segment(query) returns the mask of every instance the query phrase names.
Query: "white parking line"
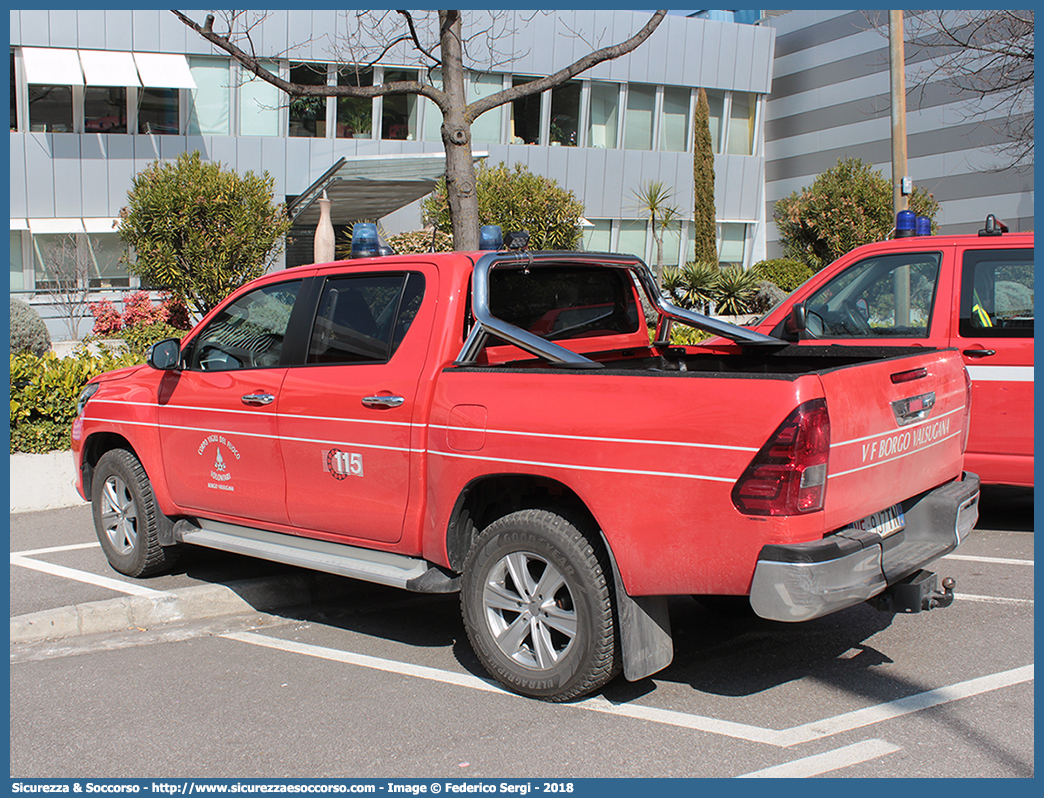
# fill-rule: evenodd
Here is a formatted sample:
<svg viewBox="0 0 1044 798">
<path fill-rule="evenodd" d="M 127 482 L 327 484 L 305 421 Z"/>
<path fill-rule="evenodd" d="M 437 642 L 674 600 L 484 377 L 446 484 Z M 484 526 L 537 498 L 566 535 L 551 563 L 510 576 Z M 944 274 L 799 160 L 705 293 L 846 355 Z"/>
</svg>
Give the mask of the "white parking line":
<svg viewBox="0 0 1044 798">
<path fill-rule="evenodd" d="M 93 585 L 131 595 L 151 597 L 171 595 L 168 591 L 161 591 L 74 569 L 50 563 L 35 560 L 16 554 L 11 554 L 10 559 L 11 564 L 68 579 Z"/>
<path fill-rule="evenodd" d="M 777 730 L 675 711 L 632 704 L 614 704 L 600 695 L 568 705 L 580 709 L 680 727 L 781 747 L 788 747 L 850 731 L 933 707 L 1033 680 L 1034 666 L 1030 665 L 924 692 L 894 701 L 783 730 Z M 227 639 L 303 655 L 490 692 L 517 697 L 494 683 L 468 674 L 462 674 L 334 649 L 295 642 L 249 632 L 222 635 Z"/>
<path fill-rule="evenodd" d="M 971 602 L 1004 604 L 1022 606 L 1031 606 L 1035 603 L 1033 599 L 1022 599 L 957 593 L 957 602 L 969 601 Z"/>
<path fill-rule="evenodd" d="M 834 771 L 865 762 L 899 751 L 900 747 L 879 739 L 872 739 L 834 750 L 742 775 L 736 778 L 807 778 Z"/>
<path fill-rule="evenodd" d="M 953 554 L 949 554 L 940 559 L 976 562 L 987 564 L 1019 565 L 1032 567 L 1034 564 L 1034 560 L 1028 560 L 992 557 Z"/>
<path fill-rule="evenodd" d="M 57 553 L 92 548 L 100 548 L 100 543 L 94 541 L 93 543 L 77 544 L 45 548 L 16 552 L 12 552 L 12 556 L 18 556 L 27 557 L 45 554 Z"/>
</svg>

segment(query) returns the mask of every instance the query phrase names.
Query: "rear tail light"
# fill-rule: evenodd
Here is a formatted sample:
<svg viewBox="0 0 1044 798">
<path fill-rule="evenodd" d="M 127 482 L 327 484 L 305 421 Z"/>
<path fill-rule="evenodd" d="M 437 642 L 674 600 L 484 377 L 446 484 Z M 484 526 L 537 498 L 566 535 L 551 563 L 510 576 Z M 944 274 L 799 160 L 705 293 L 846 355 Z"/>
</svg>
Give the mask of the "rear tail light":
<svg viewBox="0 0 1044 798">
<path fill-rule="evenodd" d="M 966 388 L 966 398 L 964 424 L 964 430 L 961 451 L 963 455 L 966 452 L 969 438 L 971 417 L 972 395 L 972 380 L 966 367 L 963 372 Z"/>
<path fill-rule="evenodd" d="M 804 403 L 795 409 L 777 429 L 754 458 L 735 485 L 731 494 L 734 505 L 744 514 L 777 516 L 802 514 L 821 510 L 824 506 L 830 438 L 830 425 L 825 399 L 817 399 Z"/>
</svg>

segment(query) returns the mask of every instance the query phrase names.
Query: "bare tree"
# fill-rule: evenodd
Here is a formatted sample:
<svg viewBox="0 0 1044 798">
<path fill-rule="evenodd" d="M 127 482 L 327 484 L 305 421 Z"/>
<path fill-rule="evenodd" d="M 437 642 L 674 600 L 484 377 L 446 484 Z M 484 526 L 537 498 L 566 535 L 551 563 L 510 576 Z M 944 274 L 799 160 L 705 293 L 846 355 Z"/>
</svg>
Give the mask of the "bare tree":
<svg viewBox="0 0 1044 798">
<path fill-rule="evenodd" d="M 510 54 L 498 52 L 498 42 L 505 40 L 492 26 L 484 30 L 470 30 L 467 39 L 464 35 L 463 11 L 443 10 L 419 17 L 405 10 L 392 13 L 358 12 L 348 19 L 348 33 L 331 48 L 347 64 L 377 64 L 383 55 L 396 47 L 410 46 L 429 70 L 441 70 L 442 88 L 423 81 L 394 81 L 372 86 L 337 86 L 291 83 L 270 73 L 260 63 L 273 55 L 259 56 L 250 35 L 254 25 L 239 13 L 226 16 L 226 30 L 220 33 L 214 30 L 214 16 L 209 14 L 202 26 L 177 10 L 173 12 L 183 23 L 226 52 L 250 72 L 293 97 L 349 97 L 368 98 L 396 94 L 415 94 L 429 98 L 439 109 L 443 118 L 441 134 L 446 154 L 448 192 L 455 249 L 478 249 L 478 209 L 475 174 L 471 148 L 471 124 L 482 114 L 500 105 L 551 89 L 599 63 L 625 55 L 647 40 L 663 19 L 667 11 L 656 11 L 642 29 L 622 43 L 596 49 L 554 74 L 494 93 L 471 103 L 466 103 L 464 72 L 478 63 L 469 50 L 484 48 L 484 67 L 511 62 Z"/>
<path fill-rule="evenodd" d="M 922 90 L 931 83 L 940 81 L 968 100 L 964 107 L 965 118 L 983 124 L 996 132 L 1002 142 L 995 147 L 1007 162 L 1005 168 L 1032 167 L 1034 144 L 1034 10 L 931 10 L 908 13 L 905 20 L 907 63 L 921 61 L 922 65 L 911 84 L 911 92 Z"/>
<path fill-rule="evenodd" d="M 86 246 L 78 246 L 77 234 L 67 234 L 56 237 L 54 241 L 39 245 L 39 254 L 45 272 L 43 281 L 38 280 L 42 289 L 51 299 L 52 304 L 57 308 L 69 334 L 69 340 L 79 340 L 79 323 L 87 314 L 90 281 L 93 271 L 93 261 L 89 251 L 91 242 L 85 242 Z"/>
</svg>

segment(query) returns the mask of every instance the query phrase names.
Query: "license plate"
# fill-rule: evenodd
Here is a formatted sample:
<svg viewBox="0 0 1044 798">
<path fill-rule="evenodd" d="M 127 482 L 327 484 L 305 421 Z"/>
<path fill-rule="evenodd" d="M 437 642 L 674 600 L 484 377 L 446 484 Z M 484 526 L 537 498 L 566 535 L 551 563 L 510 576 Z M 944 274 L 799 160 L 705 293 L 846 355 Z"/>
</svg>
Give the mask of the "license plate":
<svg viewBox="0 0 1044 798">
<path fill-rule="evenodd" d="M 898 504 L 874 513 L 860 520 L 850 524 L 848 528 L 873 533 L 885 538 L 905 528 L 905 518 L 901 505 Z"/>
</svg>

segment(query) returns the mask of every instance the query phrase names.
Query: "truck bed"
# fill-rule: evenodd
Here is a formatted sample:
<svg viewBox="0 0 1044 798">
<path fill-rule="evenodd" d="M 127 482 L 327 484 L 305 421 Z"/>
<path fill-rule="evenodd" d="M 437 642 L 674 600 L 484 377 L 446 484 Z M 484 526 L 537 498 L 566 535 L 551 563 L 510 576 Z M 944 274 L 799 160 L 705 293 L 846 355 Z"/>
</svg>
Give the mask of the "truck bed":
<svg viewBox="0 0 1044 798">
<path fill-rule="evenodd" d="M 584 352 L 585 357 L 602 364 L 603 368 L 585 371 L 591 374 L 605 374 L 646 372 L 650 375 L 709 376 L 720 374 L 736 377 L 746 374 L 784 379 L 870 362 L 893 360 L 934 350 L 923 347 L 821 347 L 814 350 L 796 345 L 787 345 L 776 348 L 746 348 L 727 353 L 702 351 L 697 347 L 668 347 L 638 351 L 633 349 Z M 525 358 L 488 366 L 465 366 L 456 368 L 492 372 L 524 369 L 538 373 L 553 373 L 566 371 L 538 358 Z"/>
</svg>

